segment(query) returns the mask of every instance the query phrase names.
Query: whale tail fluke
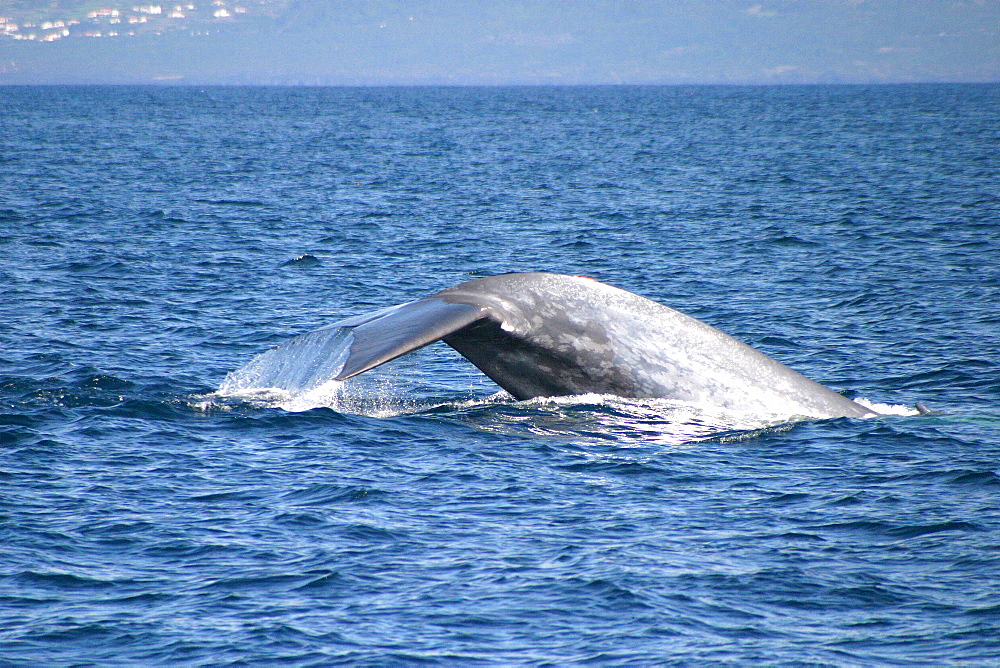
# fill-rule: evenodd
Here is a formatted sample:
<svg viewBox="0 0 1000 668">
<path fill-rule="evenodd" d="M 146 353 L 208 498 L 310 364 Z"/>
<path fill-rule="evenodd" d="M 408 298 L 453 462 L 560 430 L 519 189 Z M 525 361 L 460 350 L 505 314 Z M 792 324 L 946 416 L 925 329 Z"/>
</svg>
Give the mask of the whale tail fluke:
<svg viewBox="0 0 1000 668">
<path fill-rule="evenodd" d="M 349 330 L 350 340 L 343 366 L 333 379 L 345 380 L 405 354 L 435 342 L 459 330 L 484 317 L 483 309 L 475 305 L 451 303 L 433 297 L 411 302 L 370 314 L 342 321 L 331 326 Z"/>
</svg>

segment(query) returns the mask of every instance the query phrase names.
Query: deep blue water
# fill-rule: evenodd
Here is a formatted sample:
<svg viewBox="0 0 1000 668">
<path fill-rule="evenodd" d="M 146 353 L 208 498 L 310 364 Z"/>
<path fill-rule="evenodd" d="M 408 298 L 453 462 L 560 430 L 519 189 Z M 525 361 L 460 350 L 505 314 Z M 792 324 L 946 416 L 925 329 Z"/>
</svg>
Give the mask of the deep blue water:
<svg viewBox="0 0 1000 668">
<path fill-rule="evenodd" d="M 1000 85 L 926 86 L 428 89 L 0 88 L 0 666 L 112 665 L 999 665 L 1000 644 Z M 766 427 L 699 430 L 656 403 L 595 398 L 516 403 L 441 343 L 375 372 L 344 401 L 292 406 L 216 395 L 225 376 L 283 339 L 348 316 L 411 300 L 474 277 L 533 269 L 589 275 L 699 317 L 831 387 L 905 413 L 919 400 L 935 414 L 794 422 Z"/>
</svg>

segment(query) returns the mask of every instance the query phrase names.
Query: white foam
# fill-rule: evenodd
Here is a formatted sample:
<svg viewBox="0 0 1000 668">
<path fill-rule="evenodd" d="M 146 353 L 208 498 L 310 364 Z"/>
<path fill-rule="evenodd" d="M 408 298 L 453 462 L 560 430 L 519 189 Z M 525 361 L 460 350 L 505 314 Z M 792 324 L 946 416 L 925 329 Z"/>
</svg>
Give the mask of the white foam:
<svg viewBox="0 0 1000 668">
<path fill-rule="evenodd" d="M 864 398 L 858 398 L 853 401 L 871 410 L 880 415 L 905 416 L 914 416 L 921 415 L 921 411 L 915 408 L 904 405 L 877 403 Z M 876 416 L 867 416 L 871 418 Z"/>
<path fill-rule="evenodd" d="M 732 411 L 680 401 L 661 399 L 629 399 L 611 395 L 592 394 L 532 399 L 518 402 L 504 392 L 485 399 L 451 404 L 460 420 L 465 413 L 478 414 L 478 407 L 499 403 L 506 403 L 525 410 L 512 413 L 507 411 L 494 413 L 486 424 L 478 418 L 472 423 L 478 428 L 514 435 L 554 436 L 580 443 L 594 441 L 607 444 L 609 437 L 617 448 L 630 448 L 658 445 L 680 446 L 692 444 L 710 439 L 739 440 L 768 429 L 787 426 L 804 418 L 788 415 L 758 414 Z"/>
</svg>

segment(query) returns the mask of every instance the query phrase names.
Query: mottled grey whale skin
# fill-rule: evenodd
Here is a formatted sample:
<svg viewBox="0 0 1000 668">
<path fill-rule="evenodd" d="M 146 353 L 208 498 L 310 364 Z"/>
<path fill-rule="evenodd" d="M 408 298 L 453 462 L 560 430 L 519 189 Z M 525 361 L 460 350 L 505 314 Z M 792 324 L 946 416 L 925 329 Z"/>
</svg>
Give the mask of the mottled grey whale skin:
<svg viewBox="0 0 1000 668">
<path fill-rule="evenodd" d="M 834 392 L 708 324 L 653 301 L 585 277 L 545 273 L 516 273 L 471 280 L 414 302 L 333 324 L 352 335 L 346 358 L 335 379 L 344 380 L 435 341 L 442 339 L 517 399 L 595 393 L 634 398 L 666 398 L 741 411 L 823 418 L 871 416 L 873 411 Z"/>
</svg>

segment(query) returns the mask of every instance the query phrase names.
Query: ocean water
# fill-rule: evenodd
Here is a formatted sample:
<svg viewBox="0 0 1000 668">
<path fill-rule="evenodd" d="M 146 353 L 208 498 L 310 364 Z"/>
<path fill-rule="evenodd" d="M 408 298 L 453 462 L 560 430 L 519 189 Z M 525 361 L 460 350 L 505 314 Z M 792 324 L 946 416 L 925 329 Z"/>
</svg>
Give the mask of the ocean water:
<svg viewBox="0 0 1000 668">
<path fill-rule="evenodd" d="M 1000 85 L 594 88 L 0 88 L 0 665 L 607 665 L 972 666 L 1000 664 Z M 218 392 L 228 375 L 288 337 L 484 275 L 538 270 L 591 276 L 701 318 L 826 385 L 894 413 L 870 419 L 764 420 L 714 414 L 709 407 L 593 396 L 516 402 L 441 343 L 337 386 L 308 394 Z"/>
</svg>

